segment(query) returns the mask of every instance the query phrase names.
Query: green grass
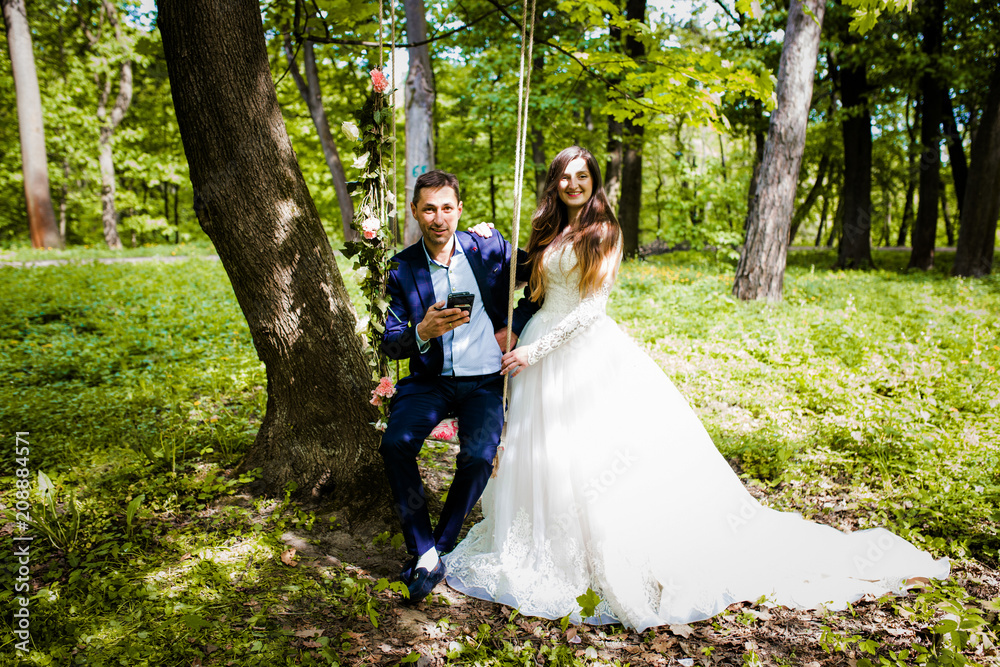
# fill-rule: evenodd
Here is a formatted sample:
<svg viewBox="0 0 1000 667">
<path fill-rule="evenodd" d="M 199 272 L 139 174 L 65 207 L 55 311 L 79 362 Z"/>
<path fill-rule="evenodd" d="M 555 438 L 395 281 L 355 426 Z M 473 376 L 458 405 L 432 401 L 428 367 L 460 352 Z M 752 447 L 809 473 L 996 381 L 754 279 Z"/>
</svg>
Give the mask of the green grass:
<svg viewBox="0 0 1000 667">
<path fill-rule="evenodd" d="M 214 246 L 206 239 L 172 245 L 144 244 L 134 248 L 129 247 L 116 251 L 108 249 L 105 244 L 73 246 L 63 249 L 36 250 L 27 245 L 12 245 L 6 248 L 0 249 L 0 262 L 34 262 L 50 260 L 89 260 L 103 258 L 183 256 L 202 256 L 215 254 Z"/>
<path fill-rule="evenodd" d="M 281 564 L 284 530 L 306 532 L 332 521 L 286 501 L 243 499 L 235 493 L 252 475 L 237 477 L 230 472 L 255 435 L 266 401 L 264 368 L 257 358 L 244 320 L 220 263 L 195 259 L 177 264 L 83 264 L 25 269 L 0 268 L 5 304 L 0 319 L 0 419 L 11 452 L 14 431 L 29 431 L 31 474 L 43 471 L 54 480 L 57 516 L 65 523 L 72 491 L 82 519 L 73 545 L 61 550 L 37 538 L 32 545 L 33 579 L 31 629 L 34 649 L 25 664 L 67 665 L 291 664 L 325 664 L 352 651 L 351 627 L 368 626 L 399 599 L 341 566 L 318 576 Z M 878 253 L 879 270 L 863 273 L 829 271 L 829 253 L 804 251 L 791 256 L 782 304 L 737 303 L 730 295 L 733 266 L 708 256 L 684 252 L 625 265 L 609 311 L 649 351 L 696 407 L 721 450 L 774 507 L 802 512 L 848 528 L 884 525 L 940 555 L 975 559 L 996 568 L 1000 514 L 1000 279 L 968 280 L 901 271 L 898 257 Z M 347 634 L 321 638 L 310 653 L 294 643 L 295 619 L 336 618 Z M 524 657 L 521 643 L 494 650 L 482 642 L 476 660 L 508 665 Z M 0 499 L 8 509 L 14 505 L 13 455 L 8 453 L 0 480 Z M 0 664 L 12 664 L 14 639 L 7 631 L 0 640 Z M 14 595 L 9 578 L 0 592 L 0 604 L 10 610 Z M 339 260 L 353 298 L 359 299 L 348 261 Z M 639 398 L 633 419 L 657 414 Z M 177 249 L 167 245 L 140 254 L 169 254 Z M 34 518 L 41 517 L 42 499 L 32 496 Z M 568 650 L 557 661 L 577 664 Z"/>
</svg>

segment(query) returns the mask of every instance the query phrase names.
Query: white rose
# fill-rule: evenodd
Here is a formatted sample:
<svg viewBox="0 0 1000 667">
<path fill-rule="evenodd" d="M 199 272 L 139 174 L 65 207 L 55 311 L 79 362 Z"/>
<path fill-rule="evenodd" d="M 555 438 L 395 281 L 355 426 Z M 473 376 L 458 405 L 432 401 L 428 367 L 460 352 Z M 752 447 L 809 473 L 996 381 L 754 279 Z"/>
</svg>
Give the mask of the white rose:
<svg viewBox="0 0 1000 667">
<path fill-rule="evenodd" d="M 353 167 L 357 169 L 363 169 L 367 165 L 369 157 L 368 152 L 364 154 L 355 158 L 353 163 Z"/>
<path fill-rule="evenodd" d="M 349 121 L 342 122 L 341 128 L 345 135 L 351 140 L 356 142 L 360 136 L 360 132 L 358 128 L 354 123 Z"/>
</svg>

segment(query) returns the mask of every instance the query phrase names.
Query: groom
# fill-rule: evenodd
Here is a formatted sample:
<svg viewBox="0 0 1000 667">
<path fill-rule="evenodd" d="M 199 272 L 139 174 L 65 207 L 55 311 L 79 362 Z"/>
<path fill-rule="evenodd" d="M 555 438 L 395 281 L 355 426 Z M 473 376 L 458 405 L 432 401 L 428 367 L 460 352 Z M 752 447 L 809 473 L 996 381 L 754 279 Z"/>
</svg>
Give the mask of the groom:
<svg viewBox="0 0 1000 667">
<path fill-rule="evenodd" d="M 478 500 L 490 476 L 503 422 L 501 359 L 506 333 L 511 247 L 497 232 L 487 239 L 456 231 L 462 210 L 458 179 L 452 174 L 435 169 L 418 177 L 410 207 L 422 233 L 421 240 L 397 254 L 387 280 L 389 308 L 381 350 L 391 359 L 409 358 L 410 375 L 398 381 L 380 448 L 410 559 L 401 576 L 408 585 L 410 603 L 420 602 L 445 576 L 445 565 L 439 557 L 453 549 L 466 516 Z M 416 459 L 425 439 L 441 420 L 451 415 L 458 417 L 460 447 L 453 481 L 436 527 L 433 532 Z M 512 345 L 537 306 L 523 297 L 514 313 Z M 474 296 L 471 312 L 446 306 L 449 293 L 470 291 Z"/>
</svg>

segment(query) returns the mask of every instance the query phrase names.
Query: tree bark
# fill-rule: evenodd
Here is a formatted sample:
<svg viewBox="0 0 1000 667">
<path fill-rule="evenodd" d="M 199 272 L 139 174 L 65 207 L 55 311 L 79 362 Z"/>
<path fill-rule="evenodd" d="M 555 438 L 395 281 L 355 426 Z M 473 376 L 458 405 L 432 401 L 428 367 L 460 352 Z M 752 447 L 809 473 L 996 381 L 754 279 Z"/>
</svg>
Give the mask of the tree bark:
<svg viewBox="0 0 1000 667">
<path fill-rule="evenodd" d="M 353 201 L 348 190 L 346 176 L 324 107 L 315 58 L 313 41 L 305 40 L 302 44 L 305 78 L 300 73 L 295 58 L 295 52 L 290 39 L 286 34 L 284 41 L 284 46 L 290 72 L 303 100 L 306 104 L 316 129 L 328 168 L 331 174 L 341 216 L 343 237 L 345 241 L 358 241 L 359 236 L 352 226 L 354 215 Z"/>
<path fill-rule="evenodd" d="M 56 220 L 50 192 L 42 106 L 34 58 L 31 34 L 27 19 L 24 0 L 1 0 L 14 81 L 21 148 L 22 167 L 28 225 L 33 248 L 63 248 L 63 241 Z"/>
<path fill-rule="evenodd" d="M 954 113 L 953 103 L 950 95 L 946 89 L 944 96 L 943 133 L 947 141 L 949 158 L 959 211 L 959 218 L 964 207 L 964 199 L 968 177 L 968 168 L 961 135 L 958 131 Z"/>
<path fill-rule="evenodd" d="M 930 3 L 924 25 L 922 49 L 931 62 L 920 78 L 922 101 L 921 142 L 922 147 L 917 214 L 912 231 L 912 249 L 908 267 L 926 270 L 933 268 L 937 226 L 940 170 L 940 133 L 944 92 L 938 78 L 938 70 L 943 26 L 943 0 L 934 0 Z"/>
<path fill-rule="evenodd" d="M 297 484 L 296 496 L 331 491 L 350 522 L 387 516 L 390 496 L 377 450 L 379 435 L 369 424 L 378 415 L 368 401 L 373 384 L 355 327 L 356 318 L 316 208 L 311 200 L 284 125 L 271 75 L 260 12 L 256 4 L 209 0 L 158 0 L 158 17 L 178 124 L 189 165 L 199 223 L 215 245 L 247 321 L 257 353 L 267 369 L 267 410 L 256 438 L 239 469 L 261 468 L 260 490 L 279 495 L 290 481 Z"/>
<path fill-rule="evenodd" d="M 642 203 L 642 159 L 644 139 L 644 127 L 636 122 L 642 115 L 625 119 L 622 129 L 622 156 L 621 199 L 619 203 L 619 219 L 623 234 L 623 251 L 625 257 L 633 257 L 638 253 L 639 241 L 640 214 Z M 626 0 L 626 18 L 631 21 L 645 22 L 646 0 Z M 630 34 L 625 39 L 625 51 L 627 56 L 638 63 L 645 57 L 645 45 Z M 637 96 L 641 96 L 643 91 L 635 91 Z"/>
<path fill-rule="evenodd" d="M 990 79 L 987 103 L 973 141 L 970 170 L 960 222 L 955 261 L 953 271 L 956 276 L 980 277 L 990 274 L 993 261 L 997 223 L 1000 216 L 1000 55 L 994 57 L 993 71 Z"/>
<path fill-rule="evenodd" d="M 867 100 L 868 87 L 866 63 L 853 60 L 849 65 L 840 69 L 840 77 L 843 109 L 842 132 L 844 151 L 843 218 L 841 225 L 842 234 L 838 249 L 837 268 L 864 269 L 872 266 L 871 248 L 872 186 L 872 149 L 871 118 Z M 848 41 L 861 41 L 856 37 L 848 36 Z"/>
<path fill-rule="evenodd" d="M 433 71 L 431 64 L 429 46 L 425 45 L 409 48 L 409 71 L 405 89 L 406 119 L 405 123 L 406 143 L 406 171 L 405 184 L 406 202 L 411 201 L 416 179 L 422 174 L 435 168 L 434 131 L 434 117 L 433 112 L 436 95 Z M 404 0 L 407 37 L 410 42 L 425 41 L 427 32 L 423 0 Z M 405 205 L 404 243 L 408 246 L 418 241 L 421 233 L 408 205 Z"/>
<path fill-rule="evenodd" d="M 826 6 L 824 0 L 791 0 L 777 83 L 777 105 L 771 114 L 769 131 L 761 168 L 757 194 L 750 210 L 746 242 L 738 264 L 732 294 L 743 300 L 760 299 L 781 300 L 787 255 L 787 242 L 804 146 L 822 23 Z M 803 6 L 810 10 L 808 15 L 803 10 Z"/>
</svg>

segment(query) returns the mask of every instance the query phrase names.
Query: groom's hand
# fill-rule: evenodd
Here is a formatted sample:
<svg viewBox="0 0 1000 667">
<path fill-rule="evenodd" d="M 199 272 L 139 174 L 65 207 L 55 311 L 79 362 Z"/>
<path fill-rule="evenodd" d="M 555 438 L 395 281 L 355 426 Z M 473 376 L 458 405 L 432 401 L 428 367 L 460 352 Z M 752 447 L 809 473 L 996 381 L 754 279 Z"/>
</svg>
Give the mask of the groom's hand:
<svg viewBox="0 0 1000 667">
<path fill-rule="evenodd" d="M 506 346 L 506 341 L 507 329 L 506 327 L 496 332 L 495 336 L 502 353 L 506 353 L 508 350 Z M 511 349 L 517 344 L 518 337 L 516 333 L 511 332 Z"/>
<path fill-rule="evenodd" d="M 432 305 L 427 311 L 423 319 L 416 327 L 417 333 L 423 341 L 428 341 L 469 322 L 470 314 L 461 308 L 445 308 L 446 301 L 441 301 Z"/>
</svg>

